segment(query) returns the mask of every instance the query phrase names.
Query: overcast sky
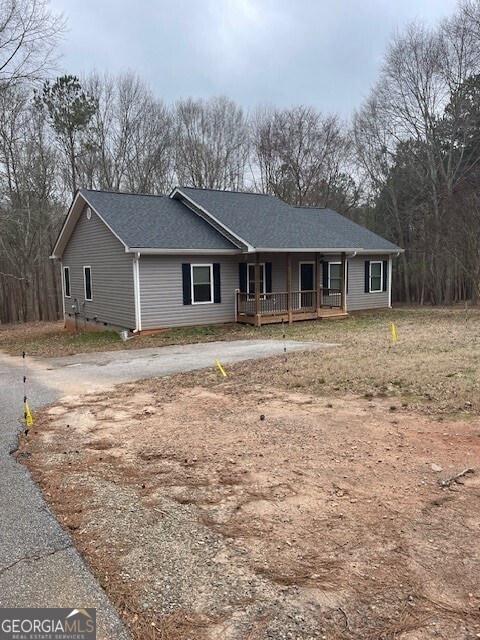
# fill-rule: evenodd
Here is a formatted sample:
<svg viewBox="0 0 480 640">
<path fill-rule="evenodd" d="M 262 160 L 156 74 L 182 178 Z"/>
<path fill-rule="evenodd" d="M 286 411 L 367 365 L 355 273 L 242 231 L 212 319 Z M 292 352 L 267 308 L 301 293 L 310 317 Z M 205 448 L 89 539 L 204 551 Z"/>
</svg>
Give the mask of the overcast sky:
<svg viewBox="0 0 480 640">
<path fill-rule="evenodd" d="M 360 103 L 377 77 L 380 61 L 390 34 L 414 18 L 433 24 L 454 9 L 457 0 L 133 0 L 51 0 L 53 10 L 63 12 L 68 22 L 68 31 L 62 44 L 61 71 L 79 75 L 93 69 L 115 72 L 127 69 L 136 71 L 168 102 L 187 97 L 207 97 L 223 94 L 247 108 L 262 104 L 281 106 L 311 104 L 325 112 L 338 112 L 347 117 Z"/>
</svg>

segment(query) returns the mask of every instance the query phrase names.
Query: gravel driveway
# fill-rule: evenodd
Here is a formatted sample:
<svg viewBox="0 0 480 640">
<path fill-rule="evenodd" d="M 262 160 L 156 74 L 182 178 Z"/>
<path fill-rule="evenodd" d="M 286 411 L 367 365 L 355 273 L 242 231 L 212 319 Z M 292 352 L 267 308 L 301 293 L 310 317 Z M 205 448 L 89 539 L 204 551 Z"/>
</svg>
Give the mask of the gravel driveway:
<svg viewBox="0 0 480 640">
<path fill-rule="evenodd" d="M 22 429 L 23 372 L 22 359 L 0 355 L 0 511 L 2 515 L 0 530 L 0 607 L 97 607 L 98 639 L 127 639 L 128 635 L 102 590 L 86 567 L 71 541 L 49 510 L 38 489 L 26 470 L 15 462 L 9 454 L 16 448 L 17 438 Z M 283 354 L 284 342 L 254 340 L 165 347 L 132 351 L 85 354 L 61 358 L 35 360 L 27 358 L 27 389 L 30 407 L 34 411 L 66 395 L 77 395 L 96 390 L 106 389 L 117 383 L 155 376 L 160 376 L 214 366 L 214 358 L 218 358 L 225 365 L 239 361 Z M 332 346 L 318 343 L 286 342 L 287 351 Z"/>
</svg>

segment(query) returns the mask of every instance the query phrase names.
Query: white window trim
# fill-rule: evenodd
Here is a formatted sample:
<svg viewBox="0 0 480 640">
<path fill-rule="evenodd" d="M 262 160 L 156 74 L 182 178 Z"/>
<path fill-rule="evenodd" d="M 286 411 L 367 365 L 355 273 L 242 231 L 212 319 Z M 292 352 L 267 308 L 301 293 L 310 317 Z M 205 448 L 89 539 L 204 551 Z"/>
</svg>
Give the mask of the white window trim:
<svg viewBox="0 0 480 640">
<path fill-rule="evenodd" d="M 84 280 L 84 297 L 85 301 L 92 301 L 93 299 L 93 284 L 92 273 L 92 269 L 90 265 L 87 265 L 83 267 Z M 90 289 L 91 297 L 87 299 L 86 290 L 86 270 L 89 269 L 90 271 Z"/>
<path fill-rule="evenodd" d="M 311 290 L 315 291 L 316 287 L 316 282 L 315 278 L 316 274 L 316 265 L 315 261 L 300 261 L 299 264 L 298 285 L 298 288 L 300 292 L 301 290 L 301 271 L 302 265 L 309 264 L 313 265 L 313 289 Z"/>
<path fill-rule="evenodd" d="M 383 261 L 370 261 L 369 268 L 369 293 L 382 293 L 383 291 Z M 372 265 L 375 264 L 380 264 L 380 289 L 377 289 L 373 290 L 372 287 Z"/>
<path fill-rule="evenodd" d="M 70 271 L 70 267 L 68 266 L 63 266 L 62 270 L 63 272 L 63 277 L 62 284 L 64 293 L 64 297 L 69 298 L 71 298 L 71 286 Z M 65 274 L 68 269 L 68 281 L 70 294 L 68 295 L 66 294 L 65 279 Z"/>
<path fill-rule="evenodd" d="M 332 287 L 331 286 L 331 265 L 339 265 L 341 268 L 341 262 L 336 261 L 334 262 L 328 262 L 328 289 L 334 288 Z M 340 273 L 338 279 L 340 281 L 340 285 L 339 289 L 341 289 L 341 279 L 342 281 L 341 274 L 341 270 L 340 268 Z"/>
<path fill-rule="evenodd" d="M 263 272 L 263 278 L 260 278 L 260 282 L 263 283 L 262 291 L 260 293 L 261 296 L 265 296 L 266 292 L 266 278 L 265 263 L 258 263 Z M 250 287 L 249 271 L 250 267 L 255 267 L 255 263 L 247 263 L 247 295 L 254 297 L 255 293 L 249 291 Z"/>
<path fill-rule="evenodd" d="M 213 269 L 213 263 L 202 263 L 200 264 L 191 264 L 190 272 L 191 282 L 191 304 L 195 305 L 214 304 L 214 292 Z M 196 302 L 194 299 L 194 292 L 193 273 L 195 267 L 209 267 L 210 271 L 210 301 L 202 301 Z"/>
</svg>

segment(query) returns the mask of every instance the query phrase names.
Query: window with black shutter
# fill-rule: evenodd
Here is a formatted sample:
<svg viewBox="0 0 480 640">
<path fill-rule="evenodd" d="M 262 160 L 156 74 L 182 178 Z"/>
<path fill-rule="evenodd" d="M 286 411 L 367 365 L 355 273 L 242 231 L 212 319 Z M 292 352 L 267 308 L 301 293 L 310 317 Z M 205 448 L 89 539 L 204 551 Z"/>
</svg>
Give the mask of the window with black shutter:
<svg viewBox="0 0 480 640">
<path fill-rule="evenodd" d="M 383 273 L 384 273 L 382 261 L 370 261 L 369 266 L 369 293 L 383 292 Z"/>
<path fill-rule="evenodd" d="M 70 270 L 68 266 L 63 267 L 64 283 L 64 293 L 65 297 L 71 297 L 70 275 Z"/>
<path fill-rule="evenodd" d="M 213 264 L 201 264 L 193 265 L 192 263 L 191 268 L 192 290 L 192 304 L 201 304 L 213 302 Z"/>
<path fill-rule="evenodd" d="M 182 266 L 183 290 L 183 305 L 198 304 L 221 303 L 220 263 L 194 264 L 184 263 Z"/>
</svg>

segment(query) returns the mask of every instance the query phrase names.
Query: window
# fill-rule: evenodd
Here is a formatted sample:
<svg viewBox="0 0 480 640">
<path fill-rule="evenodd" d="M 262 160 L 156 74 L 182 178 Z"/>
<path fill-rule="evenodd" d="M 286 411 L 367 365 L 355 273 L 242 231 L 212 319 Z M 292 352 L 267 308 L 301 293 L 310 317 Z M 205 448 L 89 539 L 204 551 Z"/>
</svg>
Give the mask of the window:
<svg viewBox="0 0 480 640">
<path fill-rule="evenodd" d="M 381 261 L 371 261 L 369 267 L 369 292 L 382 292 L 383 272 L 383 265 Z"/>
<path fill-rule="evenodd" d="M 201 265 L 191 265 L 192 293 L 192 304 L 196 304 L 213 303 L 213 264 L 203 264 Z"/>
<path fill-rule="evenodd" d="M 221 279 L 220 275 L 221 263 L 205 264 L 198 264 L 182 263 L 182 279 L 183 301 L 184 305 L 198 304 L 221 303 Z"/>
<path fill-rule="evenodd" d="M 247 266 L 248 271 L 247 272 L 248 275 L 247 280 L 247 292 L 251 298 L 255 293 L 255 264 L 249 263 Z M 265 294 L 265 263 L 259 263 L 259 274 L 260 282 L 259 293 Z"/>
<path fill-rule="evenodd" d="M 65 297 L 71 297 L 70 280 L 70 274 L 69 267 L 63 267 L 64 289 L 64 293 Z"/>
<path fill-rule="evenodd" d="M 328 286 L 329 289 L 336 289 L 341 290 L 341 263 L 333 262 L 329 262 Z"/>
<path fill-rule="evenodd" d="M 92 300 L 92 288 L 91 267 L 89 266 L 85 266 L 84 269 L 84 284 L 85 300 L 90 301 Z"/>
</svg>

